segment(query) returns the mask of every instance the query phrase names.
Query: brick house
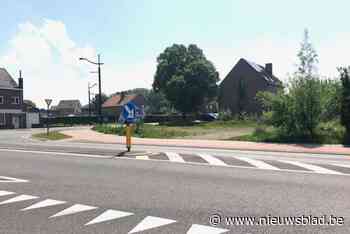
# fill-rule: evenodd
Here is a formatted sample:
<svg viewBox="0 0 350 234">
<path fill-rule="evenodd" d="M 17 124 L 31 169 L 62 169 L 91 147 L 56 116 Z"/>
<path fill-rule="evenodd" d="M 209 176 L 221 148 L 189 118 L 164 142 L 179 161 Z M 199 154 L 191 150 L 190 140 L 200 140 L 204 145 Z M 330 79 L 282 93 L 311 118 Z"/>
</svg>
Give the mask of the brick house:
<svg viewBox="0 0 350 234">
<path fill-rule="evenodd" d="M 0 67 L 0 129 L 19 128 L 26 128 L 26 115 L 23 109 L 23 79 L 20 71 L 20 76 L 18 80 L 18 85 L 16 82 L 7 71 L 6 69 Z"/>
<path fill-rule="evenodd" d="M 145 104 L 146 101 L 144 96 L 139 94 L 133 94 L 129 95 L 122 92 L 123 93 L 114 95 L 105 101 L 102 106 L 102 111 L 103 115 L 110 116 L 119 117 L 120 114 L 124 105 L 130 101 L 134 102 L 138 107 L 143 108 L 144 108 Z"/>
<path fill-rule="evenodd" d="M 282 87 L 282 82 L 278 78 L 273 75 L 273 67 L 271 63 L 267 63 L 264 67 L 253 62 L 248 61 L 241 58 L 220 84 L 219 105 L 221 111 L 231 111 L 232 115 L 244 113 L 251 114 L 262 114 L 262 105 L 256 99 L 256 94 L 260 91 L 267 91 L 275 93 Z"/>
</svg>

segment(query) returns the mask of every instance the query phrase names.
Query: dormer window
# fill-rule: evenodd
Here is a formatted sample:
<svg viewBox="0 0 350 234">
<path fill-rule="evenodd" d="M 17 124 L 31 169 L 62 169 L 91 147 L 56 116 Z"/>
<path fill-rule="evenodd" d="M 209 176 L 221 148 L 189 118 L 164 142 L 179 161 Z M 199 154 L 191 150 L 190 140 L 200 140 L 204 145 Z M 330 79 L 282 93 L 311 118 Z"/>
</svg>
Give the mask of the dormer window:
<svg viewBox="0 0 350 234">
<path fill-rule="evenodd" d="M 20 104 L 20 100 L 19 97 L 12 97 L 12 104 Z"/>
</svg>

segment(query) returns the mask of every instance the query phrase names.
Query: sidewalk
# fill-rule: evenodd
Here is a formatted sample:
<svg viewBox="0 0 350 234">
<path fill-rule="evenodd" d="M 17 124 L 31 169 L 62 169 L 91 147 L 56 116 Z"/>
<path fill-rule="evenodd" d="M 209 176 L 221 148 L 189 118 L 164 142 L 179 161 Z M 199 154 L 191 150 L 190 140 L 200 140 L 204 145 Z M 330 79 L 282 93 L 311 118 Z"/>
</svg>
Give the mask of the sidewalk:
<svg viewBox="0 0 350 234">
<path fill-rule="evenodd" d="M 239 150 L 262 151 L 290 152 L 301 153 L 330 154 L 337 154 L 350 155 L 350 147 L 345 147 L 341 145 L 316 145 L 288 144 L 266 143 L 260 143 L 237 141 L 208 140 L 161 139 L 138 138 L 134 137 L 132 138 L 133 144 L 140 145 L 148 145 L 184 147 L 211 148 L 220 149 Z M 85 141 L 98 143 L 125 144 L 125 137 L 99 133 L 89 129 L 78 129 L 76 130 L 66 130 L 61 132 L 72 137 L 69 141 Z"/>
</svg>

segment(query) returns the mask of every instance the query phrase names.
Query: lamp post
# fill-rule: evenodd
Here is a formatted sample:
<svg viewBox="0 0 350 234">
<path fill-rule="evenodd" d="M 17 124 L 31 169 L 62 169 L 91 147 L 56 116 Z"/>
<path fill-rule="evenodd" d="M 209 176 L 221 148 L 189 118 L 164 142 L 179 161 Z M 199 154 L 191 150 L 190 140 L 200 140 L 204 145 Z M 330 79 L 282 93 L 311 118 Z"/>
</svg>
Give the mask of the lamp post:
<svg viewBox="0 0 350 234">
<path fill-rule="evenodd" d="M 97 85 L 95 82 L 94 84 L 90 86 L 90 83 L 88 83 L 88 93 L 89 107 L 89 115 L 91 118 L 91 97 L 90 99 L 91 95 L 90 89 Z"/>
<path fill-rule="evenodd" d="M 45 99 L 45 101 L 47 105 L 47 118 L 46 123 L 47 127 L 46 125 L 47 129 L 47 135 L 49 135 L 49 112 L 50 106 L 52 102 L 52 99 Z"/>
<path fill-rule="evenodd" d="M 100 54 L 98 54 L 98 62 L 94 62 L 88 59 L 83 57 L 79 58 L 79 60 L 84 60 L 90 63 L 98 66 L 98 76 L 99 94 L 98 111 L 99 121 L 101 124 L 102 120 L 102 103 L 101 86 L 101 65 L 105 64 L 100 62 Z"/>
</svg>

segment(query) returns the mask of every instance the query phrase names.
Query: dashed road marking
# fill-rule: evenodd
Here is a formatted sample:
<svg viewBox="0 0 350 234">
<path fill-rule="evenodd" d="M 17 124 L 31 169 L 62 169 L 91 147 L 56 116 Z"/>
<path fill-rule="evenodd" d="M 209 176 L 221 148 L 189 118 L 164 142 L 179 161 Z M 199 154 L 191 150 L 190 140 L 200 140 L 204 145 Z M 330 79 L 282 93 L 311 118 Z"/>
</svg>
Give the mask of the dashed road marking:
<svg viewBox="0 0 350 234">
<path fill-rule="evenodd" d="M 99 223 L 108 221 L 125 217 L 133 215 L 133 213 L 126 212 L 122 211 L 114 210 L 108 210 L 103 213 L 89 222 L 84 225 L 89 225 Z"/>
<path fill-rule="evenodd" d="M 229 231 L 228 229 L 224 229 L 218 228 L 207 226 L 195 224 L 193 224 L 186 234 L 219 234 L 224 233 Z"/>
<path fill-rule="evenodd" d="M 51 218 L 62 216 L 73 214 L 85 211 L 93 210 L 98 208 L 99 207 L 89 206 L 80 204 L 76 204 L 72 206 L 59 212 L 55 214 L 50 217 Z"/>
<path fill-rule="evenodd" d="M 9 152 L 29 153 L 40 154 L 48 154 L 52 155 L 69 156 L 82 157 L 95 158 L 102 158 L 106 159 L 113 158 L 116 156 L 110 155 L 111 156 L 101 155 L 86 154 L 80 153 L 75 153 L 61 152 L 47 151 L 33 150 L 15 149 L 8 149 L 0 148 L 0 151 Z"/>
<path fill-rule="evenodd" d="M 0 203 L 0 205 L 13 203 L 23 201 L 31 200 L 39 198 L 37 196 L 25 195 L 20 195 L 18 196 L 17 196 L 13 198 L 7 200 Z"/>
<path fill-rule="evenodd" d="M 0 183 L 22 183 L 29 182 L 28 180 L 20 179 L 11 177 L 1 176 L 0 177 Z"/>
<path fill-rule="evenodd" d="M 129 234 L 139 232 L 150 229 L 166 225 L 177 222 L 174 220 L 162 218 L 158 217 L 148 216 L 145 218 L 136 226 L 129 232 Z"/>
<path fill-rule="evenodd" d="M 47 207 L 63 204 L 67 203 L 65 201 L 61 201 L 50 199 L 46 199 L 46 200 L 36 203 L 30 206 L 23 209 L 21 210 L 23 211 L 35 209 Z"/>
<path fill-rule="evenodd" d="M 196 154 L 199 156 L 209 163 L 209 164 L 214 165 L 223 166 L 227 166 L 227 164 L 221 160 L 212 156 L 208 154 L 200 153 L 201 154 Z"/>
<path fill-rule="evenodd" d="M 332 170 L 322 167 L 310 164 L 303 163 L 301 162 L 294 161 L 282 160 L 278 160 L 281 162 L 287 163 L 304 168 L 305 168 L 312 171 L 319 173 L 326 174 L 332 174 L 341 175 L 344 174 L 333 170 Z"/>
<path fill-rule="evenodd" d="M 136 156 L 136 159 L 147 160 L 149 160 L 149 157 L 144 155 L 142 156 Z"/>
<path fill-rule="evenodd" d="M 185 161 L 179 154 L 172 152 L 165 152 L 166 156 L 168 157 L 170 161 L 176 162 L 180 162 L 184 163 Z"/>
<path fill-rule="evenodd" d="M 0 191 L 0 196 L 5 196 L 15 194 L 14 192 L 6 191 Z"/>
<path fill-rule="evenodd" d="M 234 158 L 244 161 L 256 167 L 261 169 L 276 170 L 281 170 L 278 168 L 273 166 L 262 161 L 250 158 L 242 157 L 235 156 Z"/>
</svg>

